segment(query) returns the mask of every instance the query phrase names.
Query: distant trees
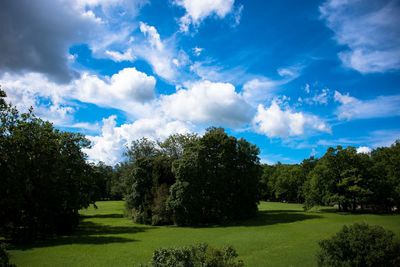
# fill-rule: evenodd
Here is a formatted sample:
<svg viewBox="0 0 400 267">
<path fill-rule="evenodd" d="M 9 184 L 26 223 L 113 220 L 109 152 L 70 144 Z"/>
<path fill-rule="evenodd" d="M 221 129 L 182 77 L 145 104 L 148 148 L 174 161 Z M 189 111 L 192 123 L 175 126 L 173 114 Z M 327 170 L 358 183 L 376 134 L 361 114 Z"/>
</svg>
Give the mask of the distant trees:
<svg viewBox="0 0 400 267">
<path fill-rule="evenodd" d="M 258 192 L 258 178 L 260 172 L 258 154 L 258 148 L 244 140 L 228 136 L 222 128 L 209 128 L 202 138 L 194 135 L 173 135 L 164 142 L 157 144 L 146 139 L 135 141 L 127 153 L 130 158 L 130 171 L 126 178 L 128 191 L 125 197 L 128 210 L 135 221 L 143 223 L 160 224 L 174 223 L 179 225 L 217 223 L 225 221 L 246 218 L 255 214 L 257 210 Z"/>
<path fill-rule="evenodd" d="M 328 149 L 324 156 L 319 159 L 312 158 L 305 160 L 300 164 L 288 164 L 264 165 L 260 183 L 262 198 L 268 200 L 274 200 L 304 203 L 306 210 L 316 205 L 337 205 L 339 209 L 344 211 L 362 209 L 368 209 L 389 211 L 395 208 L 399 208 L 400 186 L 400 142 L 396 141 L 391 147 L 374 149 L 370 154 L 358 153 L 354 147 L 343 148 L 340 146 Z"/>
<path fill-rule="evenodd" d="M 94 180 L 91 174 L 91 167 L 86 163 L 86 159 L 80 148 L 89 146 L 89 142 L 80 134 L 57 131 L 51 124 L 36 117 L 31 111 L 21 114 L 13 107 L 4 101 L 5 93 L 0 90 L 0 190 L 0 232 L 3 236 L 22 241 L 31 240 L 45 235 L 70 231 L 78 222 L 78 210 L 95 202 L 97 193 Z"/>
<path fill-rule="evenodd" d="M 395 238 L 394 233 L 379 226 L 370 226 L 364 223 L 343 227 L 341 231 L 329 239 L 323 240 L 319 242 L 320 249 L 317 254 L 318 266 L 330 266 L 334 267 L 339 266 L 363 266 L 367 267 L 371 266 L 400 266 L 400 240 Z"/>
</svg>

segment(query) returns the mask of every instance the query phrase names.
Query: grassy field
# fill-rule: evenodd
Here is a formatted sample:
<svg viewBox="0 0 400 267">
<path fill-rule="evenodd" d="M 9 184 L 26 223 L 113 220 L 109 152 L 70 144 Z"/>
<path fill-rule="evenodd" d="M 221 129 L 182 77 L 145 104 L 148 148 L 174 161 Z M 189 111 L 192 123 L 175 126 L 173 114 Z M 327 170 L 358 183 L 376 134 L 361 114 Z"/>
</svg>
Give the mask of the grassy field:
<svg viewBox="0 0 400 267">
<path fill-rule="evenodd" d="M 315 252 L 317 248 L 317 241 L 330 236 L 337 231 L 345 224 L 364 221 L 370 224 L 377 224 L 393 231 L 400 236 L 400 216 L 388 215 L 358 214 L 340 214 L 323 209 L 312 212 L 303 212 L 302 205 L 264 202 L 259 205 L 260 213 L 258 217 L 236 225 L 194 228 L 190 227 L 181 228 L 172 226 L 164 227 L 154 227 L 135 224 L 123 217 L 123 202 L 119 201 L 97 202 L 98 209 L 91 208 L 87 210 L 82 210 L 83 220 L 78 231 L 74 235 L 61 237 L 48 241 L 29 246 L 15 248 L 10 251 L 11 261 L 19 266 L 132 266 L 149 261 L 154 250 L 161 247 L 181 246 L 201 242 L 206 242 L 214 246 L 234 245 L 246 266 L 315 266 Z"/>
</svg>

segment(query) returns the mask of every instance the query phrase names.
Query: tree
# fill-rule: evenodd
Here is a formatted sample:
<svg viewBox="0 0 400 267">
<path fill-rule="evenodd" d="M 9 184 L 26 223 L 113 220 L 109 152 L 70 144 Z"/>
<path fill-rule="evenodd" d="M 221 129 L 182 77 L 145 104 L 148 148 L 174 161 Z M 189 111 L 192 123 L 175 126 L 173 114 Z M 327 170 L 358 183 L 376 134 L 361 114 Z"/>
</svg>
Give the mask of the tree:
<svg viewBox="0 0 400 267">
<path fill-rule="evenodd" d="M 398 140 L 390 147 L 384 147 L 375 149 L 371 153 L 371 159 L 372 163 L 370 168 L 370 172 L 373 178 L 370 185 L 374 189 L 374 193 L 371 197 L 374 204 L 382 209 L 389 210 L 395 206 L 400 210 L 400 140 Z"/>
<path fill-rule="evenodd" d="M 320 250 L 317 254 L 318 264 L 320 266 L 375 266 L 399 266 L 400 262 L 400 241 L 396 239 L 393 233 L 379 226 L 370 226 L 364 223 L 348 226 L 344 226 L 341 231 L 329 239 L 323 240 L 319 242 Z"/>
<path fill-rule="evenodd" d="M 238 140 L 229 136 L 220 128 L 209 128 L 205 134 L 194 144 L 186 148 L 181 158 L 176 161 L 173 168 L 176 178 L 176 182 L 171 188 L 167 206 L 172 210 L 174 222 L 179 225 L 218 223 L 226 221 L 247 218 L 254 215 L 257 211 L 258 195 L 258 182 L 261 170 L 259 165 L 258 148 L 243 139 Z"/>
<path fill-rule="evenodd" d="M 89 141 L 79 134 L 64 132 L 54 129 L 51 123 L 42 120 L 36 117 L 31 110 L 27 113 L 20 114 L 16 109 L 1 99 L 0 106 L 0 197 L 0 232 L 5 236 L 17 240 L 24 241 L 51 234 L 64 232 L 72 230 L 78 223 L 78 210 L 95 202 L 96 192 L 90 166 L 86 162 L 86 158 L 81 149 L 89 145 Z M 6 95 L 1 92 L 2 97 Z"/>
<path fill-rule="evenodd" d="M 337 204 L 340 210 L 347 211 L 349 208 L 356 209 L 358 205 L 366 204 L 368 196 L 373 193 L 368 187 L 371 178 L 368 172 L 368 168 L 370 161 L 368 155 L 358 153 L 354 147 L 348 147 L 344 150 L 340 145 L 336 148 L 329 148 L 325 154 L 318 162 L 314 168 L 309 174 L 309 177 L 304 187 L 305 191 L 305 205 L 307 209 L 315 205 L 330 205 Z"/>
</svg>

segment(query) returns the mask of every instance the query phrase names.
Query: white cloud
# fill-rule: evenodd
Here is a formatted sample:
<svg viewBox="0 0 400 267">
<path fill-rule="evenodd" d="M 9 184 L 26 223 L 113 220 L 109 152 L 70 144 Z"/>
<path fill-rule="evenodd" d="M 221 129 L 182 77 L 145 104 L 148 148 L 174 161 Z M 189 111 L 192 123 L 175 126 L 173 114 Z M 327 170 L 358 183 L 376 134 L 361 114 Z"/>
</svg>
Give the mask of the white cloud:
<svg viewBox="0 0 400 267">
<path fill-rule="evenodd" d="M 188 32 L 191 26 L 198 27 L 203 20 L 208 17 L 213 15 L 219 18 L 224 18 L 228 14 L 234 10 L 234 4 L 235 0 L 175 0 L 173 3 L 185 9 L 186 12 L 184 16 L 180 18 L 180 30 L 183 32 Z M 238 24 L 240 16 L 237 15 L 236 21 Z"/>
<path fill-rule="evenodd" d="M 311 97 L 307 97 L 301 100 L 304 102 L 310 105 L 327 105 L 331 97 L 331 94 L 329 88 L 324 88 L 321 90 L 315 90 L 314 95 Z M 310 93 L 310 89 L 308 86 L 308 94 Z"/>
<path fill-rule="evenodd" d="M 342 94 L 336 90 L 334 96 L 336 102 L 337 100 L 341 105 L 337 108 L 336 113 L 340 120 L 363 119 L 373 118 L 386 117 L 400 116 L 400 95 L 384 96 L 380 96 L 374 99 L 366 100 L 360 100 L 347 94 Z"/>
<path fill-rule="evenodd" d="M 170 82 L 175 82 L 178 77 L 179 68 L 186 66 L 190 60 L 184 51 L 176 51 L 175 46 L 175 40 L 173 39 L 162 40 L 156 28 L 145 23 L 141 22 L 139 28 L 145 38 L 144 42 L 135 44 L 133 46 L 136 55 L 144 59 L 152 66 L 153 70 L 157 75 Z"/>
<path fill-rule="evenodd" d="M 264 102 L 272 97 L 273 93 L 282 83 L 281 81 L 272 80 L 267 78 L 256 78 L 246 82 L 243 86 L 242 94 L 243 94 L 244 99 L 248 102 L 253 104 L 260 103 Z"/>
<path fill-rule="evenodd" d="M 371 153 L 372 149 L 369 147 L 365 146 L 361 146 L 356 149 L 357 153 L 362 153 L 367 154 Z"/>
<path fill-rule="evenodd" d="M 110 116 L 109 118 L 103 119 L 103 124 L 101 134 L 98 136 L 87 136 L 92 143 L 92 147 L 84 150 L 90 160 L 95 162 L 102 161 L 107 164 L 114 165 L 122 160 L 126 148 L 134 140 L 144 137 L 154 140 L 161 140 L 166 138 L 173 133 L 180 133 L 182 134 L 191 132 L 189 127 L 184 122 L 169 120 L 165 118 L 157 117 L 145 119 L 141 119 L 129 124 L 123 124 L 120 126 L 116 126 L 116 116 Z"/>
<path fill-rule="evenodd" d="M 187 89 L 182 89 L 171 95 L 164 95 L 161 99 L 161 107 L 163 111 L 168 116 L 179 120 L 218 126 L 237 126 L 249 122 L 252 114 L 252 107 L 245 101 L 241 95 L 235 92 L 235 87 L 229 83 L 215 83 L 208 81 L 201 81 L 189 85 Z"/>
<path fill-rule="evenodd" d="M 80 78 L 73 80 L 67 84 L 58 84 L 50 80 L 42 74 L 36 73 L 28 73 L 21 75 L 7 73 L 0 77 L 0 83 L 8 94 L 8 98 L 19 110 L 26 111 L 30 106 L 34 107 L 38 115 L 53 122 L 57 125 L 63 126 L 67 126 L 66 123 L 72 125 L 73 121 L 73 114 L 77 108 L 70 102 L 73 100 L 78 100 L 82 102 L 91 103 L 103 107 L 108 107 L 118 109 L 135 116 L 143 116 L 150 113 L 152 102 L 155 98 L 155 87 L 156 81 L 154 77 L 138 71 L 134 68 L 125 68 L 110 77 L 106 77 L 102 79 L 95 75 L 84 73 Z"/>
<path fill-rule="evenodd" d="M 147 104 L 155 98 L 155 87 L 156 81 L 154 77 L 138 71 L 134 68 L 125 68 L 110 77 L 106 77 L 104 80 L 94 75 L 91 75 L 87 73 L 83 74 L 81 78 L 73 82 L 72 96 L 80 101 L 95 104 L 99 106 L 108 107 L 119 109 L 131 114 L 136 114 L 141 113 L 147 108 Z"/>
<path fill-rule="evenodd" d="M 192 50 L 194 55 L 196 56 L 200 56 L 202 52 L 204 49 L 199 47 L 194 47 Z"/>
<path fill-rule="evenodd" d="M 331 132 L 330 127 L 321 119 L 317 116 L 293 111 L 290 109 L 283 110 L 274 100 L 270 107 L 266 109 L 261 103 L 258 107 L 257 113 L 253 121 L 254 125 L 256 131 L 269 137 L 274 137 L 287 138 L 293 136 L 300 136 L 310 132 L 318 131 L 319 132 Z"/>
<path fill-rule="evenodd" d="M 342 45 L 346 45 L 349 49 L 339 53 L 339 56 L 345 66 L 352 68 L 362 73 L 382 72 L 400 69 L 400 26 L 400 8 L 396 1 L 382 0 L 366 0 L 362 1 L 358 0 L 349 1 L 345 0 L 327 0 L 320 8 L 322 18 L 326 20 L 327 26 L 334 31 L 337 42 Z"/>
<path fill-rule="evenodd" d="M 291 66 L 293 67 L 280 68 L 277 70 L 278 74 L 283 78 L 281 79 L 273 80 L 269 78 L 265 77 L 260 77 L 254 78 L 249 80 L 244 83 L 242 93 L 245 100 L 254 105 L 264 102 L 269 99 L 273 96 L 273 92 L 281 86 L 290 82 L 295 79 L 300 75 L 301 67 L 297 66 Z"/>
<path fill-rule="evenodd" d="M 146 36 L 148 41 L 152 47 L 159 51 L 162 51 L 164 48 L 164 46 L 161 40 L 160 36 L 158 32 L 154 26 L 150 26 L 145 23 L 141 22 L 140 23 L 140 31 Z"/>
<path fill-rule="evenodd" d="M 123 53 L 117 51 L 113 51 L 107 50 L 106 49 L 105 54 L 111 58 L 115 61 L 117 62 L 126 61 L 133 61 L 135 57 L 133 56 L 132 49 L 130 48 Z"/>
</svg>

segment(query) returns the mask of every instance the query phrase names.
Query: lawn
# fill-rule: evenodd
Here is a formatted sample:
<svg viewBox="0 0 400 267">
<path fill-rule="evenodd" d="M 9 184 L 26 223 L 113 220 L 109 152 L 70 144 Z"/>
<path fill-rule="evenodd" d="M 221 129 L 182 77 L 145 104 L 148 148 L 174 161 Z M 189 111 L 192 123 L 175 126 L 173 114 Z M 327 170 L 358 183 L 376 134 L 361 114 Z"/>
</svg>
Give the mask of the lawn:
<svg viewBox="0 0 400 267">
<path fill-rule="evenodd" d="M 259 207 L 259 216 L 236 225 L 193 228 L 188 226 L 184 228 L 171 226 L 155 227 L 136 224 L 123 217 L 123 201 L 117 201 L 97 202 L 98 209 L 91 208 L 81 211 L 83 219 L 77 232 L 71 236 L 66 236 L 28 246 L 14 248 L 10 251 L 11 261 L 19 266 L 134 266 L 140 263 L 148 263 L 154 250 L 161 247 L 181 246 L 201 242 L 206 242 L 214 246 L 234 245 L 246 266 L 315 266 L 315 255 L 318 240 L 329 237 L 340 229 L 342 225 L 357 222 L 363 222 L 380 225 L 393 231 L 400 237 L 400 215 L 351 214 L 340 214 L 328 209 L 322 209 L 311 212 L 303 212 L 301 204 L 291 204 L 262 202 Z"/>
</svg>

